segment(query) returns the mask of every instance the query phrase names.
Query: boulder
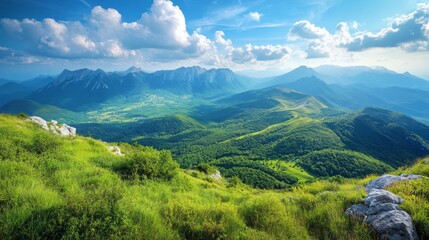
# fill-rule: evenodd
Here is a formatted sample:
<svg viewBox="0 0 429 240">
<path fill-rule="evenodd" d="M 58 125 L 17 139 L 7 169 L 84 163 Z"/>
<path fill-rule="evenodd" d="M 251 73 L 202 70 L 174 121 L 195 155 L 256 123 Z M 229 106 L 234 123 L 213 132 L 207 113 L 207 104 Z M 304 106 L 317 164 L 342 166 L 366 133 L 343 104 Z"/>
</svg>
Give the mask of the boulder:
<svg viewBox="0 0 429 240">
<path fill-rule="evenodd" d="M 409 174 L 401 174 L 400 176 L 388 175 L 387 174 L 380 177 L 369 182 L 365 188 L 365 190 L 368 194 L 371 190 L 376 189 L 384 189 L 394 183 L 406 180 L 409 180 L 421 178 L 424 176 Z"/>
<path fill-rule="evenodd" d="M 368 196 L 365 200 L 365 205 L 369 206 L 367 207 L 372 207 L 376 206 L 380 204 L 387 203 L 400 204 L 404 201 L 403 200 L 402 198 L 388 191 L 381 189 L 373 189 L 368 195 Z"/>
<path fill-rule="evenodd" d="M 121 154 L 121 149 L 117 146 L 108 146 L 108 149 L 111 153 L 112 151 L 112 154 L 119 156 L 125 156 L 122 152 Z"/>
<path fill-rule="evenodd" d="M 76 128 L 71 127 L 65 124 L 63 124 L 59 126 L 57 121 L 53 120 L 52 119 L 50 123 L 47 122 L 43 119 L 39 117 L 35 116 L 30 116 L 29 119 L 34 122 L 41 126 L 43 129 L 51 132 L 56 135 L 61 136 L 70 136 L 72 137 L 76 136 Z"/>
<path fill-rule="evenodd" d="M 351 217 L 359 219 L 364 219 L 366 216 L 366 212 L 368 211 L 369 207 L 363 204 L 354 204 L 345 211 L 346 215 L 350 216 Z"/>
<path fill-rule="evenodd" d="M 405 174 L 401 174 L 400 176 L 388 175 L 384 175 L 369 182 L 365 189 L 368 194 L 368 197 L 364 199 L 364 204 L 355 204 L 348 208 L 345 212 L 346 215 L 359 219 L 364 219 L 367 224 L 379 234 L 380 239 L 397 240 L 417 240 L 418 238 L 412 219 L 409 214 L 401 209 L 399 205 L 403 202 L 403 198 L 383 189 L 393 184 L 402 181 L 406 181 L 424 177 L 419 175 Z"/>
<path fill-rule="evenodd" d="M 216 179 L 221 179 L 222 178 L 220 172 L 221 171 L 216 170 L 216 172 L 215 173 L 210 175 L 211 178 Z"/>
<path fill-rule="evenodd" d="M 392 203 L 384 203 L 368 208 L 367 212 L 366 210 L 366 215 L 374 215 L 378 214 L 382 212 L 385 212 L 395 210 L 402 210 L 399 206 L 399 205 Z"/>
<path fill-rule="evenodd" d="M 35 123 L 39 125 L 44 129 L 47 130 L 49 130 L 47 123 L 45 120 L 37 116 L 30 116 L 29 119 Z"/>
<path fill-rule="evenodd" d="M 381 212 L 375 215 L 370 215 L 366 218 L 365 222 L 375 230 L 380 235 L 380 239 L 399 240 L 417 240 L 418 238 L 411 218 L 409 214 L 404 211 L 400 210 L 393 210 L 389 211 Z"/>
</svg>

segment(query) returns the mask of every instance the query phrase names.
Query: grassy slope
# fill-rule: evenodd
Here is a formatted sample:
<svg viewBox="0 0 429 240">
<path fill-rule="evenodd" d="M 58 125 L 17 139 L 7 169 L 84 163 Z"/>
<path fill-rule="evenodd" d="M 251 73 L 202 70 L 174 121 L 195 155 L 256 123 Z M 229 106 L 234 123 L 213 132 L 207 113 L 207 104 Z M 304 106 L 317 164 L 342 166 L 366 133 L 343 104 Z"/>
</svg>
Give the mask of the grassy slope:
<svg viewBox="0 0 429 240">
<path fill-rule="evenodd" d="M 343 213 L 348 206 L 359 201 L 364 195 L 363 189 L 355 186 L 363 186 L 371 177 L 362 180 L 318 181 L 300 186 L 287 191 L 257 190 L 243 185 L 236 181 L 214 180 L 202 173 L 181 170 L 170 180 L 141 180 L 125 179 L 110 167 L 123 158 L 112 155 L 106 149 L 107 144 L 88 138 L 78 137 L 74 139 L 54 137 L 30 122 L 15 117 L 0 115 L 0 124 L 1 157 L 0 166 L 0 239 L 72 238 L 93 239 L 279 239 L 370 239 L 374 237 L 366 227 L 345 217 Z M 409 199 L 414 199 L 412 193 L 403 205 L 412 210 L 413 219 L 422 219 L 423 210 L 413 205 Z M 428 189 L 420 187 L 418 193 L 418 203 L 428 205 Z M 429 164 L 422 164 L 417 167 L 418 173 L 429 175 Z M 420 234 L 424 234 L 429 224 L 423 220 L 419 221 L 418 229 Z M 123 150 L 128 155 L 132 154 L 133 148 L 124 145 Z M 409 196 L 398 186 L 398 192 L 403 191 L 403 196 Z M 404 171 L 414 171 L 414 167 Z"/>
</svg>

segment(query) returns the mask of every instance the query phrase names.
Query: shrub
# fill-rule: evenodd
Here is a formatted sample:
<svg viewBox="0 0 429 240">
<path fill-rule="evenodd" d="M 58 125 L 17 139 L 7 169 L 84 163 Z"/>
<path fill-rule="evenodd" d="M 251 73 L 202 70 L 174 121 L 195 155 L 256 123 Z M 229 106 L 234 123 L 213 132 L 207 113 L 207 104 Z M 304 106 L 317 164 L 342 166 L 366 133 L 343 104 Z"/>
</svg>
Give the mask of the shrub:
<svg viewBox="0 0 429 240">
<path fill-rule="evenodd" d="M 212 174 L 216 172 L 216 168 L 215 168 L 212 166 L 206 163 L 202 163 L 200 164 L 196 167 L 194 168 L 197 170 L 203 172 L 207 174 Z"/>
<path fill-rule="evenodd" d="M 131 179 L 157 179 L 170 180 L 176 175 L 179 164 L 173 160 L 170 152 L 165 150 L 161 151 L 156 151 L 150 148 L 143 148 L 143 150 L 138 150 L 133 153 L 126 156 L 124 160 L 118 163 L 114 168 L 119 172 L 125 177 Z"/>
</svg>

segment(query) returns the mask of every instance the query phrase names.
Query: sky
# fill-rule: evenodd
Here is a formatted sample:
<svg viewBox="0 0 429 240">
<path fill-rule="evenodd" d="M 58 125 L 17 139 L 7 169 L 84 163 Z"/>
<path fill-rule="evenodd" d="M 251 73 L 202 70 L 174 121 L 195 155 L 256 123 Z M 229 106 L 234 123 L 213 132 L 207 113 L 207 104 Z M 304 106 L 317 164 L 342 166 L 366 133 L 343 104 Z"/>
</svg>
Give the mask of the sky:
<svg viewBox="0 0 429 240">
<path fill-rule="evenodd" d="M 264 76 L 280 74 L 302 65 L 313 67 L 326 64 L 345 66 L 381 66 L 399 72 L 407 72 L 429 79 L 429 2 L 412 0 L 309 0 L 305 1 L 289 0 L 61 0 L 0 0 L 0 78 L 15 80 L 24 80 L 40 75 L 56 75 L 64 69 L 99 68 L 110 71 L 127 69 L 131 66 L 136 66 L 148 71 L 198 65 L 207 68 L 230 68 L 235 71 L 254 76 Z"/>
</svg>

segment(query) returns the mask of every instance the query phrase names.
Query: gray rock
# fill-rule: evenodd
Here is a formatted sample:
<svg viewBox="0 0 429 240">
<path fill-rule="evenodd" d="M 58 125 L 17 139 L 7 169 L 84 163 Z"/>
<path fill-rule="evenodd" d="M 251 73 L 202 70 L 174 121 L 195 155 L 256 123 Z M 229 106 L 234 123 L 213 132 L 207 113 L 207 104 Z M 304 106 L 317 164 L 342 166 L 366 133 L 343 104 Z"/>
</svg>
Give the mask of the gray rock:
<svg viewBox="0 0 429 240">
<path fill-rule="evenodd" d="M 402 198 L 388 191 L 381 189 L 373 189 L 368 195 L 368 196 L 365 200 L 365 205 L 370 206 L 368 207 L 373 207 L 380 204 L 385 203 L 401 204 L 404 200 Z"/>
<path fill-rule="evenodd" d="M 65 124 L 62 126 L 64 126 L 68 129 L 69 133 L 71 136 L 75 136 L 77 131 L 76 128 L 69 126 Z"/>
<path fill-rule="evenodd" d="M 400 210 L 392 210 L 390 211 L 382 212 L 378 214 L 368 216 L 365 221 L 369 225 L 380 234 L 380 239 L 387 239 L 394 240 L 398 239 L 409 240 L 417 240 L 418 238 L 411 218 L 409 214 L 404 211 Z"/>
<path fill-rule="evenodd" d="M 384 175 L 380 177 L 369 182 L 365 188 L 365 190 L 368 194 L 371 190 L 376 189 L 384 189 L 394 183 L 406 180 L 410 180 L 420 178 L 424 177 L 423 176 L 410 174 L 411 175 L 403 174 L 399 176 L 389 175 Z"/>
<path fill-rule="evenodd" d="M 76 136 L 76 128 L 71 127 L 65 124 L 63 124 L 60 128 L 57 121 L 53 120 L 48 124 L 45 120 L 39 117 L 35 116 L 30 116 L 29 119 L 34 122 L 41 126 L 45 130 L 49 131 L 56 135 L 61 136 L 69 136 L 73 137 Z"/>
<path fill-rule="evenodd" d="M 355 204 L 346 210 L 346 214 L 352 216 L 362 219 L 379 234 L 380 239 L 399 240 L 416 240 L 418 237 L 410 215 L 401 209 L 399 205 L 403 202 L 402 198 L 388 191 L 383 189 L 396 182 L 405 181 L 421 178 L 424 176 L 409 174 L 401 174 L 400 176 L 384 175 L 372 181 L 366 186 L 365 190 L 369 196 L 365 199 L 364 204 Z"/>
<path fill-rule="evenodd" d="M 381 203 L 383 204 L 379 204 L 373 207 L 368 208 L 366 215 L 373 215 L 378 214 L 382 212 L 385 212 L 395 210 L 402 210 L 399 206 L 399 205 L 392 203 Z"/>
<path fill-rule="evenodd" d="M 108 150 L 114 154 L 114 155 L 121 156 L 125 156 L 121 151 L 121 149 L 117 146 L 108 146 Z"/>
<path fill-rule="evenodd" d="M 216 172 L 215 173 L 210 175 L 211 178 L 216 179 L 221 179 L 222 178 L 220 172 L 221 171 L 216 170 Z"/>
<path fill-rule="evenodd" d="M 47 123 L 45 120 L 37 116 L 30 116 L 29 119 L 42 127 L 43 129 L 48 130 L 49 130 Z"/>
<path fill-rule="evenodd" d="M 345 214 L 351 217 L 359 219 L 364 219 L 369 208 L 366 205 L 362 204 L 355 204 L 353 205 L 347 209 L 346 208 Z"/>
</svg>

